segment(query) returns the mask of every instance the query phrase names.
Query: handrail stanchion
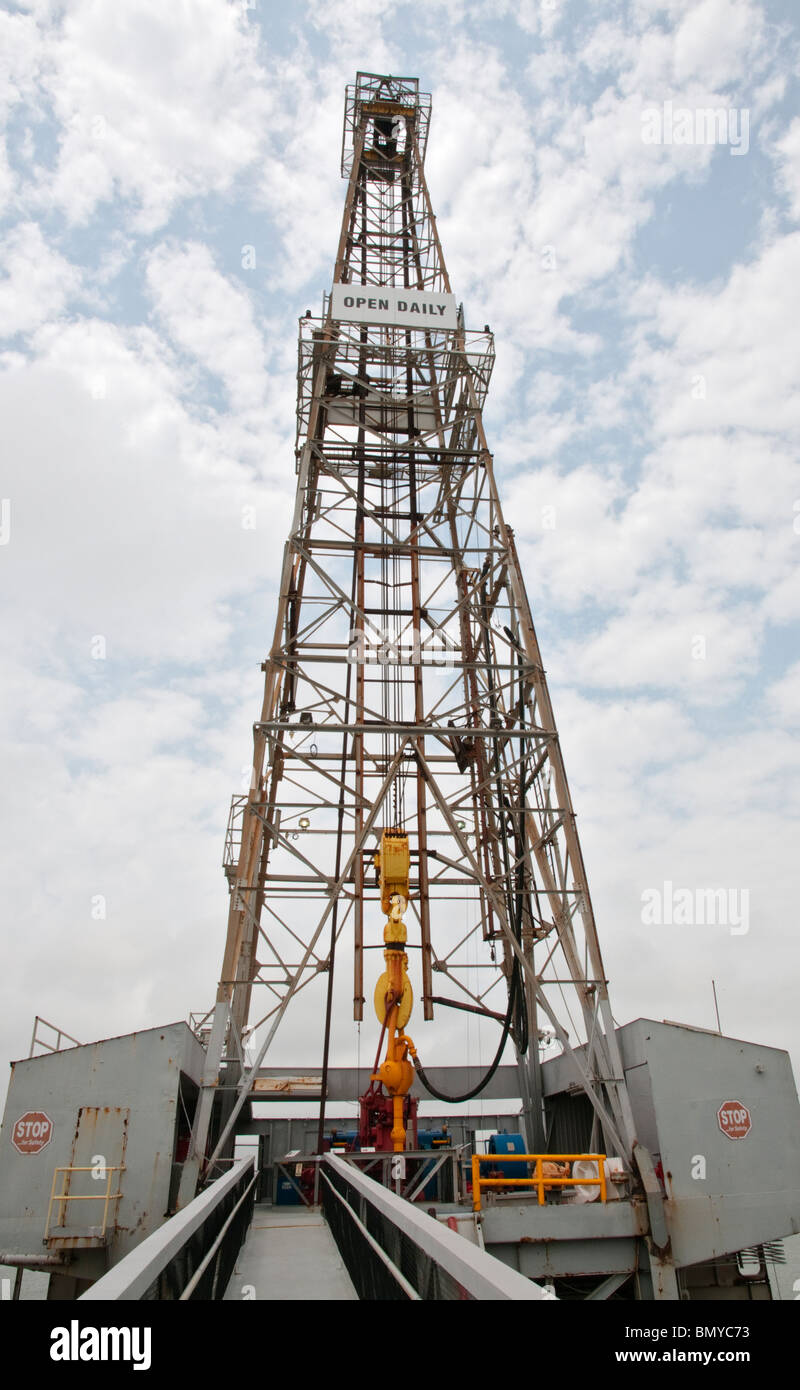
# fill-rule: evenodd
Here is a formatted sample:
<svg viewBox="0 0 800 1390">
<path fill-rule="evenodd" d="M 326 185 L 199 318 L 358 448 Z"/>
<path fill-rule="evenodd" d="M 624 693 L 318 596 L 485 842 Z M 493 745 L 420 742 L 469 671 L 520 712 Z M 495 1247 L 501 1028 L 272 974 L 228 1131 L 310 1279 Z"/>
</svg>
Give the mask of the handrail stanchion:
<svg viewBox="0 0 800 1390">
<path fill-rule="evenodd" d="M 532 1187 L 537 1191 L 538 1205 L 546 1205 L 545 1190 L 555 1187 L 576 1186 L 599 1186 L 601 1202 L 607 1202 L 607 1187 L 605 1171 L 606 1154 L 527 1154 L 505 1153 L 505 1154 L 472 1155 L 473 1193 L 473 1211 L 481 1211 L 481 1187 L 509 1188 L 518 1187 Z M 535 1165 L 533 1175 L 524 1178 L 496 1177 L 480 1177 L 480 1164 L 495 1163 L 523 1162 Z M 568 1176 L 545 1175 L 543 1169 L 544 1161 L 567 1162 L 590 1161 L 598 1164 L 598 1177 L 575 1176 L 574 1172 Z"/>
</svg>

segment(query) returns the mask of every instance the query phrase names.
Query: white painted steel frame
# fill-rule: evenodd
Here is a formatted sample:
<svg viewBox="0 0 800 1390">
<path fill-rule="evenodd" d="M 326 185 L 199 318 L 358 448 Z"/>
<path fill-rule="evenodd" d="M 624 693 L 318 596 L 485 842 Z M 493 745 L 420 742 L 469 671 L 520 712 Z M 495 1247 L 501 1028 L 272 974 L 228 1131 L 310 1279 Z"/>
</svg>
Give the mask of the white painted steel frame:
<svg viewBox="0 0 800 1390">
<path fill-rule="evenodd" d="M 367 1202 L 407 1237 L 437 1265 L 455 1280 L 472 1299 L 489 1301 L 555 1301 L 552 1293 L 529 1280 L 411 1204 L 335 1155 L 326 1155 L 322 1165 L 337 1173 Z"/>
</svg>

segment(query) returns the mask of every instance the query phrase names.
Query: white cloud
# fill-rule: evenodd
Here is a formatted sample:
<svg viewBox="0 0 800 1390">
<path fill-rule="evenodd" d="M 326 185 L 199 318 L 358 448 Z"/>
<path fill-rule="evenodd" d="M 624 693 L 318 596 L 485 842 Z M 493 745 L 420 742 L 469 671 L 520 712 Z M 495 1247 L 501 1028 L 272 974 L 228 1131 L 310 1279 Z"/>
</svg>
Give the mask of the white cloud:
<svg viewBox="0 0 800 1390">
<path fill-rule="evenodd" d="M 767 690 L 767 702 L 775 716 L 785 725 L 796 726 L 800 723 L 800 661 L 797 661 L 789 668 L 781 679 L 773 683 Z"/>
<path fill-rule="evenodd" d="M 775 148 L 781 160 L 779 178 L 789 198 L 791 214 L 795 220 L 800 220 L 800 117 L 797 117 L 790 125 L 782 140 L 777 141 Z"/>
<path fill-rule="evenodd" d="M 683 434 L 697 430 L 700 421 L 704 430 L 739 429 L 777 433 L 796 430 L 800 421 L 800 405 L 794 391 L 791 361 L 796 337 L 796 317 L 787 287 L 800 275 L 800 233 L 775 239 L 751 263 L 735 265 L 725 286 L 669 289 L 657 282 L 645 282 L 634 295 L 630 309 L 641 317 L 641 346 L 636 369 L 652 380 L 659 432 Z M 643 341 L 655 335 L 662 343 L 651 347 Z"/>
<path fill-rule="evenodd" d="M 694 79 L 713 87 L 730 85 L 741 78 L 760 51 L 763 41 L 763 10 L 749 0 L 702 0 L 688 9 L 675 35 L 674 52 L 674 71 L 677 82 L 686 82 Z"/>
<path fill-rule="evenodd" d="M 758 726 L 763 711 L 755 707 L 744 726 L 701 733 L 688 716 L 683 698 L 588 699 L 551 677 L 563 744 L 607 971 L 612 981 L 615 1016 L 621 1021 L 641 1015 L 715 1027 L 711 979 L 716 981 L 724 1032 L 796 1051 L 796 1030 L 791 1002 L 790 970 L 776 969 L 776 962 L 792 959 L 795 916 L 794 888 L 783 867 L 795 857 L 799 752 L 797 741 Z M 749 932 L 735 937 L 726 926 L 656 928 L 641 922 L 642 892 L 662 889 L 667 880 L 676 888 L 746 890 L 749 895 Z"/>
<path fill-rule="evenodd" d="M 252 164 L 265 144 L 273 108 L 270 83 L 256 56 L 256 31 L 249 29 L 242 8 L 209 0 L 187 0 L 179 5 L 162 5 L 156 0 L 119 0 L 112 8 L 92 0 L 73 0 L 59 28 L 44 28 L 43 86 L 62 129 L 57 168 L 43 197 L 61 207 L 72 222 L 85 223 L 99 204 L 118 194 L 134 201 L 137 226 L 151 230 L 163 224 L 178 200 L 200 194 L 229 191 L 240 171 Z"/>
<path fill-rule="evenodd" d="M 0 380 L 8 460 L 5 484 L 12 508 L 12 536 L 3 556 L 9 580 L 27 601 L 19 606 L 13 621 L 24 634 L 62 630 L 73 653 L 87 653 L 90 636 L 103 633 L 117 656 L 147 662 L 208 660 L 228 637 L 231 620 L 227 605 L 268 570 L 273 533 L 280 536 L 289 511 L 290 474 L 283 463 L 284 485 L 266 484 L 234 456 L 240 436 L 234 425 L 194 420 L 180 400 L 188 384 L 154 333 L 144 329 L 124 332 L 95 320 L 40 331 L 37 362 L 17 365 Z M 242 528 L 244 506 L 254 506 L 255 529 Z M 271 441 L 287 456 L 284 442 L 264 431 L 261 450 Z M 45 602 L 36 624 L 27 609 Z"/>
<path fill-rule="evenodd" d="M 82 282 L 81 271 L 47 244 L 38 225 L 32 221 L 17 224 L 8 235 L 0 255 L 3 277 L 0 281 L 0 337 L 12 337 L 17 334 L 28 334 L 48 320 L 57 317 L 78 292 Z"/>
<path fill-rule="evenodd" d="M 754 605 L 714 605 L 704 589 L 667 580 L 650 581 L 631 597 L 623 612 L 611 616 L 596 636 L 561 642 L 561 658 L 588 689 L 658 689 L 677 693 L 689 705 L 696 702 L 719 706 L 739 695 L 752 663 L 758 656 L 763 624 Z"/>
<path fill-rule="evenodd" d="M 575 611 L 590 600 L 608 606 L 609 616 L 591 641 L 567 645 L 578 670 L 588 684 L 660 685 L 703 700 L 733 698 L 753 665 L 767 622 L 785 623 L 800 615 L 795 502 L 800 496 L 796 443 L 800 415 L 791 378 L 796 352 L 796 314 L 785 287 L 797 278 L 800 240 L 796 234 L 772 241 L 750 262 L 735 266 L 727 281 L 716 286 L 671 288 L 653 280 L 643 283 L 631 295 L 630 312 L 636 323 L 635 347 L 626 376 L 630 404 L 644 393 L 649 415 L 643 458 L 635 471 L 597 463 L 567 469 L 558 464 L 517 472 L 505 492 L 546 602 L 561 611 Z M 591 438 L 592 422 L 582 429 L 573 412 L 553 403 L 544 418 L 533 415 L 526 447 L 524 422 L 503 434 L 503 456 L 525 460 L 546 455 L 560 423 L 567 439 Z M 693 660 L 690 643 L 696 635 L 706 639 L 706 658 Z M 624 408 L 619 378 L 611 384 L 615 411 Z"/>
<path fill-rule="evenodd" d="M 518 75 L 490 44 L 461 37 L 436 59 L 435 139 L 430 142 L 429 175 L 454 284 L 467 298 L 478 318 L 488 317 L 496 331 L 529 348 L 596 351 L 596 336 L 577 333 L 563 303 L 620 268 L 640 227 L 652 216 L 653 196 L 677 178 L 703 178 L 716 152 L 712 145 L 649 145 L 642 140 L 642 113 L 649 103 L 671 98 L 696 108 L 731 104 L 717 86 L 732 74 L 763 69 L 768 49 L 758 10 L 743 0 L 708 0 L 702 5 L 676 9 L 677 26 L 670 31 L 655 29 L 649 14 L 631 29 L 606 20 L 594 25 L 575 59 L 566 57 L 563 38 L 549 37 L 544 51 L 531 54 L 525 75 L 536 91 L 535 105 Z M 587 71 L 604 75 L 605 89 L 591 99 L 577 74 Z M 725 27 L 722 53 L 709 37 Z"/>
<path fill-rule="evenodd" d="M 232 405 L 239 408 L 258 407 L 263 401 L 266 383 L 264 342 L 254 320 L 252 303 L 247 293 L 215 269 L 208 247 L 195 243 L 182 245 L 160 244 L 147 260 L 146 279 L 158 316 L 175 342 L 223 382 Z"/>
<path fill-rule="evenodd" d="M 35 19 L 23 14 L 0 11 L 0 128 L 2 135 L 0 142 L 0 209 L 6 211 L 10 208 L 17 186 L 17 179 L 9 161 L 9 121 L 14 108 L 22 102 L 35 107 L 38 71 L 41 55 Z"/>
</svg>

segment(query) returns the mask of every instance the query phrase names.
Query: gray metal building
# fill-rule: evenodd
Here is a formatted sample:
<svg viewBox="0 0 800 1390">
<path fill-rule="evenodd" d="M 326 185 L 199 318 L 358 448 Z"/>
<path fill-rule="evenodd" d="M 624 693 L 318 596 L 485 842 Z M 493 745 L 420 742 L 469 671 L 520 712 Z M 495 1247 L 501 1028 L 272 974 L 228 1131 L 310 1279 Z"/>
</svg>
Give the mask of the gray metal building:
<svg viewBox="0 0 800 1390">
<path fill-rule="evenodd" d="M 0 1139 L 0 1262 L 51 1269 L 51 1296 L 73 1297 L 165 1221 L 173 1207 L 181 1148 L 188 1138 L 189 1122 L 202 1072 L 204 1050 L 188 1026 L 183 1022 L 13 1062 Z M 44 1116 L 50 1125 L 41 1120 L 20 1124 L 26 1116 Z M 26 1130 L 40 1131 L 26 1142 Z"/>
<path fill-rule="evenodd" d="M 738 1254 L 800 1231 L 800 1108 L 789 1056 L 785 1051 L 685 1026 L 640 1019 L 620 1028 L 617 1033 L 639 1141 L 653 1156 L 656 1181 L 646 1199 L 630 1194 L 615 1202 L 541 1207 L 507 1198 L 490 1199 L 484 1221 L 487 1249 L 533 1278 L 609 1280 L 609 1292 L 635 1278 L 639 1297 L 652 1297 L 645 1251 L 655 1252 L 667 1278 L 676 1271 L 676 1290 L 665 1296 L 705 1298 L 770 1297 L 763 1253 L 740 1260 Z M 586 1151 L 592 1148 L 593 1113 L 572 1077 L 567 1058 L 560 1056 L 543 1064 L 549 1151 Z"/>
<path fill-rule="evenodd" d="M 486 1250 L 530 1278 L 593 1297 L 730 1299 L 770 1297 L 763 1264 L 763 1245 L 800 1232 L 800 1108 L 787 1052 L 683 1026 L 640 1019 L 617 1030 L 638 1140 L 653 1156 L 653 1179 L 648 1188 L 626 1171 L 605 1202 L 575 1199 L 571 1191 L 540 1206 L 534 1194 L 491 1190 L 484 1195 L 481 1223 Z M 73 1298 L 165 1221 L 175 1208 L 179 1182 L 206 1051 L 186 1023 L 177 1023 L 14 1063 L 0 1138 L 0 1261 L 51 1271 L 50 1297 Z M 548 1152 L 591 1152 L 597 1147 L 594 1113 L 563 1055 L 543 1064 Z M 312 1153 L 315 1121 L 254 1118 L 250 1105 L 242 1114 L 238 1132 L 261 1135 L 262 1201 L 271 1197 L 275 1167 L 288 1150 Z M 472 1141 L 476 1127 L 518 1127 L 518 1068 L 501 1066 L 490 1084 L 497 1114 L 481 1119 L 458 1108 L 429 1124 L 436 1127 L 447 1118 L 455 1150 Z M 279 1082 L 265 1068 L 263 1096 L 308 1102 L 316 1079 L 306 1074 Z M 329 1100 L 353 1099 L 364 1082 L 359 1072 L 344 1070 L 329 1075 Z M 441 1068 L 436 1083 L 454 1090 L 465 1078 Z M 742 1250 L 756 1250 L 755 1261 L 740 1258 Z"/>
</svg>

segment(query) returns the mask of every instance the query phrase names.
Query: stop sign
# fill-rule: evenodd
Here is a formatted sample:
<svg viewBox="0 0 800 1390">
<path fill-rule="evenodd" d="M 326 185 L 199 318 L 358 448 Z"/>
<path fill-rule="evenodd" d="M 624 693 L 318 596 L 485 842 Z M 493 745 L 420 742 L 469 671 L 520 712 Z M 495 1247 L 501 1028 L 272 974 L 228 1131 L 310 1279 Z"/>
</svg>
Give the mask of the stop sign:
<svg viewBox="0 0 800 1390">
<path fill-rule="evenodd" d="M 749 1109 L 738 1100 L 730 1100 L 723 1103 L 717 1113 L 719 1129 L 731 1139 L 743 1139 L 751 1130 L 751 1118 Z"/>
<path fill-rule="evenodd" d="M 49 1117 L 43 1112 L 27 1112 L 16 1121 L 12 1130 L 12 1142 L 15 1148 L 22 1154 L 35 1154 L 39 1152 L 50 1142 L 53 1132 L 53 1124 Z"/>
</svg>

